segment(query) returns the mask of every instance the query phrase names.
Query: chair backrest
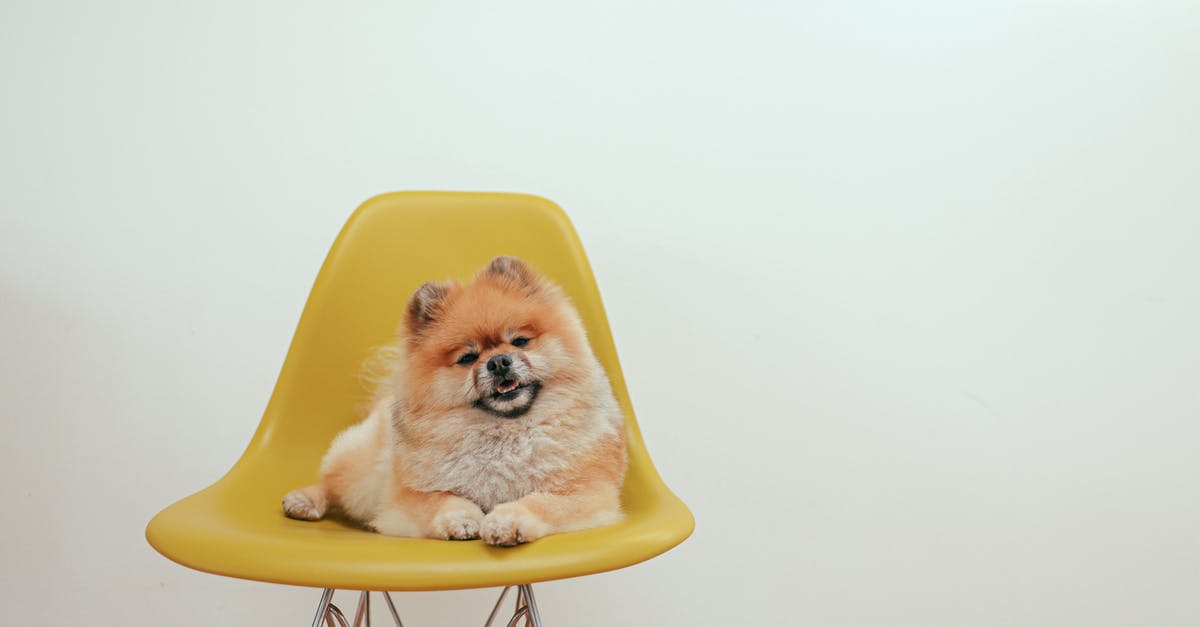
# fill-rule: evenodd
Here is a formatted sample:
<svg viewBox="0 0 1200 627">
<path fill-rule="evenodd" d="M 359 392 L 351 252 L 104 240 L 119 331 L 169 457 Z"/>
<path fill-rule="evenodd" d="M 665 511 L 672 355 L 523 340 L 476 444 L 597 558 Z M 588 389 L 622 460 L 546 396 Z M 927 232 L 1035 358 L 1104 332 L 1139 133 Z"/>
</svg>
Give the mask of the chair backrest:
<svg viewBox="0 0 1200 627">
<path fill-rule="evenodd" d="M 367 201 L 350 217 L 330 251 L 315 282 L 270 402 L 255 437 L 232 473 L 270 471 L 271 480 L 260 483 L 264 488 L 294 487 L 315 479 L 318 461 L 336 433 L 360 419 L 373 391 L 363 366 L 378 347 L 392 343 L 407 298 L 423 281 L 455 278 L 465 281 L 497 254 L 521 256 L 562 287 L 582 316 L 593 350 L 606 369 L 625 417 L 629 437 L 630 469 L 626 485 L 657 478 L 641 440 L 594 277 L 574 229 L 561 208 L 546 199 L 526 195 L 487 193 L 404 192 L 381 195 Z"/>
</svg>

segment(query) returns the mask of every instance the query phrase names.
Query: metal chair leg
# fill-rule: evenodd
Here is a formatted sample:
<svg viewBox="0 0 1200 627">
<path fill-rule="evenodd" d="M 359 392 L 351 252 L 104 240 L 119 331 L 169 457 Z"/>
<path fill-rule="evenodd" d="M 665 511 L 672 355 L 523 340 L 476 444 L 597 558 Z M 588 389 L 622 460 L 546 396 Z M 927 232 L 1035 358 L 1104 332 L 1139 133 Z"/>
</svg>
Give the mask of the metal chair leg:
<svg viewBox="0 0 1200 627">
<path fill-rule="evenodd" d="M 325 618 L 327 627 L 350 627 L 344 615 L 337 606 L 332 604 L 328 606 L 328 610 Z"/>
<path fill-rule="evenodd" d="M 532 585 L 526 583 L 523 587 L 525 591 L 523 596 L 526 598 L 529 617 L 531 618 L 533 627 L 542 627 L 540 617 L 533 591 Z"/>
<path fill-rule="evenodd" d="M 353 627 L 370 627 L 370 593 L 367 591 L 362 591 L 360 596 L 354 619 Z"/>
<path fill-rule="evenodd" d="M 324 589 L 313 622 L 313 627 L 321 627 L 322 623 L 329 627 L 351 627 L 351 624 L 340 609 L 331 602 L 335 589 Z M 361 591 L 354 617 L 353 627 L 370 627 L 370 591 Z M 396 626 L 403 627 L 397 611 L 388 593 L 382 592 Z"/>
<path fill-rule="evenodd" d="M 509 627 L 515 627 L 523 622 L 526 627 L 541 627 L 541 621 L 531 584 L 523 584 L 515 586 L 508 586 L 503 589 L 484 626 L 491 627 L 510 589 L 516 588 L 517 592 L 512 616 L 505 625 Z M 327 627 L 352 627 L 340 609 L 332 603 L 335 589 L 324 589 L 311 627 L 321 627 L 323 622 Z M 354 616 L 353 627 L 370 627 L 370 591 L 361 591 Z M 390 594 L 384 590 L 382 594 L 396 627 L 404 627 Z"/>
<path fill-rule="evenodd" d="M 396 627 L 403 627 L 403 624 L 399 616 L 395 606 L 390 596 L 389 592 L 383 591 L 382 594 L 392 616 Z"/>
<path fill-rule="evenodd" d="M 526 618 L 525 625 L 528 627 L 528 612 L 525 608 L 526 604 L 523 584 L 517 587 L 517 593 L 514 608 L 514 615 L 506 627 L 516 627 L 519 623 L 519 618 Z"/>
<path fill-rule="evenodd" d="M 325 619 L 329 609 L 334 591 L 333 589 L 324 589 L 318 607 L 317 611 L 312 624 L 312 627 L 321 627 L 321 624 Z"/>
<path fill-rule="evenodd" d="M 498 599 L 485 624 L 485 627 L 491 627 L 493 621 L 498 613 L 502 603 L 512 586 L 507 586 L 502 591 Z"/>
<path fill-rule="evenodd" d="M 506 627 L 515 627 L 523 622 L 526 627 L 541 627 L 541 621 L 531 584 L 516 585 L 517 593 L 512 616 L 506 624 Z M 502 604 L 509 590 L 513 585 L 503 589 L 493 609 L 486 622 L 484 627 L 491 627 L 493 621 L 497 615 Z"/>
</svg>

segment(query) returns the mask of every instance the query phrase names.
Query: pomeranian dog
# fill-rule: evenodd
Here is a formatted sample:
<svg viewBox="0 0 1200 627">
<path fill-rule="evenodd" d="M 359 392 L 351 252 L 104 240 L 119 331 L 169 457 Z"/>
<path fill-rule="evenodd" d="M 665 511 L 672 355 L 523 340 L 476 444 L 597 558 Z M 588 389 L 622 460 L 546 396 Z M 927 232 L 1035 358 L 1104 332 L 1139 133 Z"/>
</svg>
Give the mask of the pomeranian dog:
<svg viewBox="0 0 1200 627">
<path fill-rule="evenodd" d="M 285 514 L 292 518 L 317 521 L 333 510 L 384 535 L 463 540 L 481 538 L 490 545 L 513 546 L 552 534 L 609 524 L 621 520 L 620 493 L 627 464 L 623 418 L 603 368 L 590 349 L 580 318 L 561 291 L 516 257 L 497 257 L 469 283 L 425 283 L 408 299 L 392 371 L 381 383 L 371 410 L 363 421 L 337 435 L 323 459 L 318 483 L 289 492 L 282 501 Z"/>
</svg>

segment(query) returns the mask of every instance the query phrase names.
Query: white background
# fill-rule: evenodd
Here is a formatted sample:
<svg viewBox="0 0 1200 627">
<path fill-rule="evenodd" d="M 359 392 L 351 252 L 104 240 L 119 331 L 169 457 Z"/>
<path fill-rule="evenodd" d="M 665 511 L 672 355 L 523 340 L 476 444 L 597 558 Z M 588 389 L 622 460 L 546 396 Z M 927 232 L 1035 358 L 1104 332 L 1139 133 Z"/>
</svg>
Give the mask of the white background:
<svg viewBox="0 0 1200 627">
<path fill-rule="evenodd" d="M 203 625 L 308 624 L 317 596 L 314 591 L 225 579 L 183 569 L 152 552 L 141 533 L 157 509 L 215 480 L 242 451 L 266 402 L 312 280 L 343 219 L 367 196 L 398 189 L 508 190 L 545 194 L 568 209 L 591 255 L 648 444 L 668 482 L 695 511 L 699 527 L 690 541 L 662 557 L 624 571 L 539 586 L 546 625 L 1157 626 L 1200 624 L 1200 13 L 1194 1 L 519 3 L 108 2 L 8 0 L 0 7 L 0 490 L 0 589 L 6 623 Z M 491 591 L 399 595 L 411 626 L 481 623 Z"/>
</svg>

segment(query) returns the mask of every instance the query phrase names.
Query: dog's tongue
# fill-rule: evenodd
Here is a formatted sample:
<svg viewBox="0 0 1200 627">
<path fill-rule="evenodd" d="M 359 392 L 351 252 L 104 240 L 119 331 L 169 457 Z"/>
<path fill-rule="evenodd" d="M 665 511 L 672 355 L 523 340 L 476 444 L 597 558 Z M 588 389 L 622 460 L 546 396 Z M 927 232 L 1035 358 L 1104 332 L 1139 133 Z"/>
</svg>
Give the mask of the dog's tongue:
<svg viewBox="0 0 1200 627">
<path fill-rule="evenodd" d="M 503 394 L 512 391 L 518 387 L 518 382 L 515 380 L 511 380 L 509 381 L 505 381 L 496 387 L 497 392 Z"/>
</svg>

